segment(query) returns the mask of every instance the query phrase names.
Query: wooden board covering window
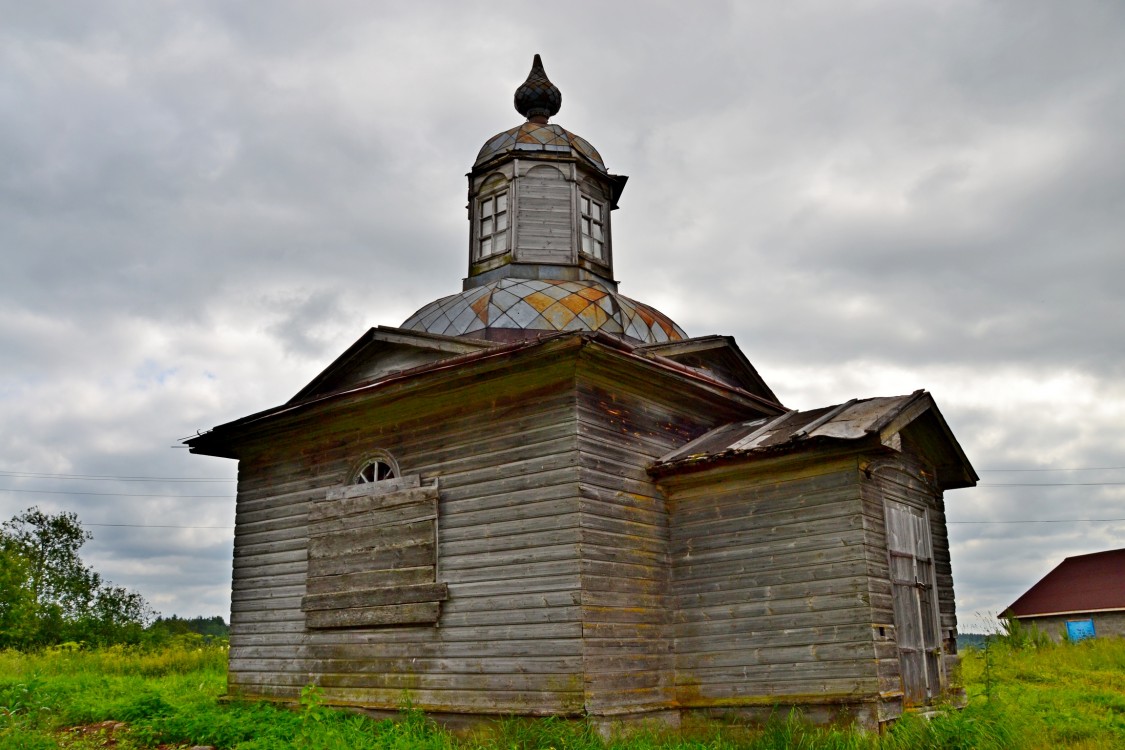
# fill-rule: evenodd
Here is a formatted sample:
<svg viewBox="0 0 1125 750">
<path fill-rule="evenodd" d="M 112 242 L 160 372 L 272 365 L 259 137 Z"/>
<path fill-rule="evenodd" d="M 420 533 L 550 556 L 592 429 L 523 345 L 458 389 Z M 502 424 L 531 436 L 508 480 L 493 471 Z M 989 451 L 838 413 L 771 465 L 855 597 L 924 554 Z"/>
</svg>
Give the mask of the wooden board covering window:
<svg viewBox="0 0 1125 750">
<path fill-rule="evenodd" d="M 314 502 L 309 510 L 308 579 L 302 603 L 307 628 L 335 628 L 437 623 L 441 602 L 449 597 L 447 585 L 437 582 L 437 487 L 421 487 L 417 476 L 413 476 L 330 490 L 323 501 Z"/>
</svg>

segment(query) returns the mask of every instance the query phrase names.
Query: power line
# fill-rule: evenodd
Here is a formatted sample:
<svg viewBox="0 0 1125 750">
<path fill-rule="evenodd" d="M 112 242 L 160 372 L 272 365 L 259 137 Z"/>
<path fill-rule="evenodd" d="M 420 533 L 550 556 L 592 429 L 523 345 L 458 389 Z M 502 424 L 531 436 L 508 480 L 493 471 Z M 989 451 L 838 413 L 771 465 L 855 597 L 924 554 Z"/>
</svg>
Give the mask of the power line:
<svg viewBox="0 0 1125 750">
<path fill-rule="evenodd" d="M 65 495 L 102 496 L 125 497 L 164 498 L 183 498 L 187 499 L 204 498 L 233 498 L 233 494 L 196 495 L 162 494 L 126 493 L 104 492 L 66 491 L 56 490 L 41 490 L 14 488 L 0 488 L 0 492 Z"/>
<path fill-rule="evenodd" d="M 174 482 L 200 482 L 204 483 L 219 482 L 234 482 L 234 479 L 211 478 L 177 477 L 129 476 L 103 475 L 68 474 L 55 473 L 6 471 L 0 470 L 0 476 L 6 476 L 24 478 L 56 478 L 77 479 L 97 481 L 115 481 L 136 482 L 151 481 Z"/>
<path fill-rule="evenodd" d="M 1114 467 L 1084 467 L 1062 468 L 994 468 L 976 469 L 981 472 L 994 472 L 998 473 L 1017 472 L 1055 472 L 1078 471 L 1104 471 L 1125 470 L 1125 466 L 1118 466 Z"/>
<path fill-rule="evenodd" d="M 1027 487 L 1055 487 L 1078 486 L 1120 486 L 1125 485 L 1125 482 L 1037 482 L 1025 483 L 1015 482 L 1013 483 L 980 483 L 979 486 L 992 487 L 1012 486 Z"/>
<path fill-rule="evenodd" d="M 1064 523 L 1114 522 L 1118 522 L 1125 521 L 1125 518 L 1096 518 L 1092 519 L 1056 519 L 1034 520 L 1014 520 L 974 521 L 946 521 L 947 525 L 960 524 L 971 525 L 992 524 L 1041 524 Z"/>
</svg>

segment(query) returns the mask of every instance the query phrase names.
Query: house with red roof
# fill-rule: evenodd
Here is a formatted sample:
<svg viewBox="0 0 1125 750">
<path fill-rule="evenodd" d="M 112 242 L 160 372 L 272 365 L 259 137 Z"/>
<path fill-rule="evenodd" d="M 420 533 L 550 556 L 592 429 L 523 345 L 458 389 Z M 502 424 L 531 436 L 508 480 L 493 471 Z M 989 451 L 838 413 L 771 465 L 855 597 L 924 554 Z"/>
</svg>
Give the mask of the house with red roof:
<svg viewBox="0 0 1125 750">
<path fill-rule="evenodd" d="M 1125 634 L 1125 548 L 1067 558 L 1014 602 L 1005 612 L 1005 617 L 1012 618 L 1027 626 L 1035 625 L 1055 639 L 1080 640 L 1087 637 Z"/>
</svg>

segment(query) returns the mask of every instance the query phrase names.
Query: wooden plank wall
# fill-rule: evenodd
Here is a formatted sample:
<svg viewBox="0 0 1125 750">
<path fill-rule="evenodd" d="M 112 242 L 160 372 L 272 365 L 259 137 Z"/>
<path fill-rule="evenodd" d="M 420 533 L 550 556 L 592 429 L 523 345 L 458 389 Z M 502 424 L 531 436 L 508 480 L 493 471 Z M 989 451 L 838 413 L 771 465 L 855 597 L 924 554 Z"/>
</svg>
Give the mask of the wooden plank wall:
<svg viewBox="0 0 1125 750">
<path fill-rule="evenodd" d="M 579 451 L 581 455 L 582 580 L 587 710 L 598 715 L 622 714 L 672 706 L 672 654 L 668 628 L 669 526 L 664 495 L 645 470 L 652 461 L 734 415 L 733 411 L 700 404 L 685 391 L 664 387 L 639 373 L 606 370 L 596 363 L 588 363 L 580 370 L 578 400 Z"/>
<path fill-rule="evenodd" d="M 513 214 L 517 223 L 516 232 L 517 247 L 515 254 L 519 261 L 574 262 L 573 246 L 576 224 L 573 209 L 575 187 L 554 165 L 537 165 L 517 179 L 518 209 Z"/>
<path fill-rule="evenodd" d="M 858 465 L 854 457 L 832 460 L 814 454 L 784 463 L 766 462 L 728 472 L 680 480 L 671 498 L 672 593 L 675 611 L 676 696 L 681 706 L 701 708 L 869 700 L 878 692 L 863 518 L 860 513 Z"/>
<path fill-rule="evenodd" d="M 568 366 L 540 367 L 490 378 L 450 380 L 446 388 L 400 401 L 373 399 L 351 403 L 260 438 L 259 447 L 240 462 L 233 584 L 230 689 L 234 694 L 296 699 L 302 686 L 313 681 L 323 687 L 327 702 L 396 708 L 408 697 L 421 710 L 493 713 L 578 713 L 583 708 L 579 505 L 573 360 Z M 396 456 L 404 474 L 420 474 L 424 481 L 440 475 L 438 579 L 449 586 L 439 625 L 309 631 L 301 607 L 306 582 L 309 506 L 346 481 L 357 459 L 379 447 Z"/>
<path fill-rule="evenodd" d="M 939 625 L 944 648 L 947 655 L 945 680 L 956 661 L 955 653 L 956 615 L 948 535 L 942 493 L 931 482 L 924 479 L 925 474 L 934 477 L 934 470 L 906 454 L 901 454 L 893 460 L 882 460 L 871 464 L 861 483 L 863 513 L 871 571 L 870 583 L 874 621 L 880 643 L 878 668 L 882 690 L 887 699 L 902 695 L 901 671 L 895 638 L 892 590 L 886 546 L 884 499 L 891 499 L 929 512 L 939 608 Z"/>
<path fill-rule="evenodd" d="M 437 517 L 439 493 L 436 486 L 421 487 L 418 474 L 328 491 L 326 499 L 310 503 L 307 519 L 309 534 L 306 591 L 302 604 L 308 628 L 331 628 L 403 624 L 438 623 L 441 602 L 448 598 L 448 585 L 437 581 Z"/>
</svg>

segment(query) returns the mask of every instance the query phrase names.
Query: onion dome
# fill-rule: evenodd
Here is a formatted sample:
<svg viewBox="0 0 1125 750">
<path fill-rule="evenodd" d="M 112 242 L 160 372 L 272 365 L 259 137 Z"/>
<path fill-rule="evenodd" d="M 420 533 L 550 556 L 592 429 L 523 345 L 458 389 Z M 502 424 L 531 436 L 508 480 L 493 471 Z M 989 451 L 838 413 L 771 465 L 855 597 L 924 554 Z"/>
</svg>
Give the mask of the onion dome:
<svg viewBox="0 0 1125 750">
<path fill-rule="evenodd" d="M 514 103 L 516 110 L 530 121 L 539 121 L 545 123 L 560 110 L 562 101 L 561 92 L 547 77 L 539 54 L 535 54 L 532 67 L 527 79 L 515 90 Z"/>
<path fill-rule="evenodd" d="M 603 173 L 608 172 L 601 156 L 589 142 L 555 124 L 548 124 L 548 119 L 560 111 L 562 99 L 561 91 L 547 78 L 540 56 L 536 54 L 528 78 L 515 91 L 514 104 L 517 111 L 527 118 L 527 122 L 490 138 L 481 149 L 474 164 L 474 169 L 500 156 L 513 152 L 536 152 L 540 154 L 556 154 L 566 156 L 579 156 Z"/>
<path fill-rule="evenodd" d="M 419 310 L 402 324 L 401 328 L 440 335 L 499 340 L 527 339 L 546 332 L 571 331 L 598 331 L 646 344 L 687 339 L 686 333 L 666 316 L 653 308 L 614 292 L 602 284 L 591 281 L 561 281 L 541 279 L 522 279 L 508 277 L 434 301 Z"/>
</svg>

